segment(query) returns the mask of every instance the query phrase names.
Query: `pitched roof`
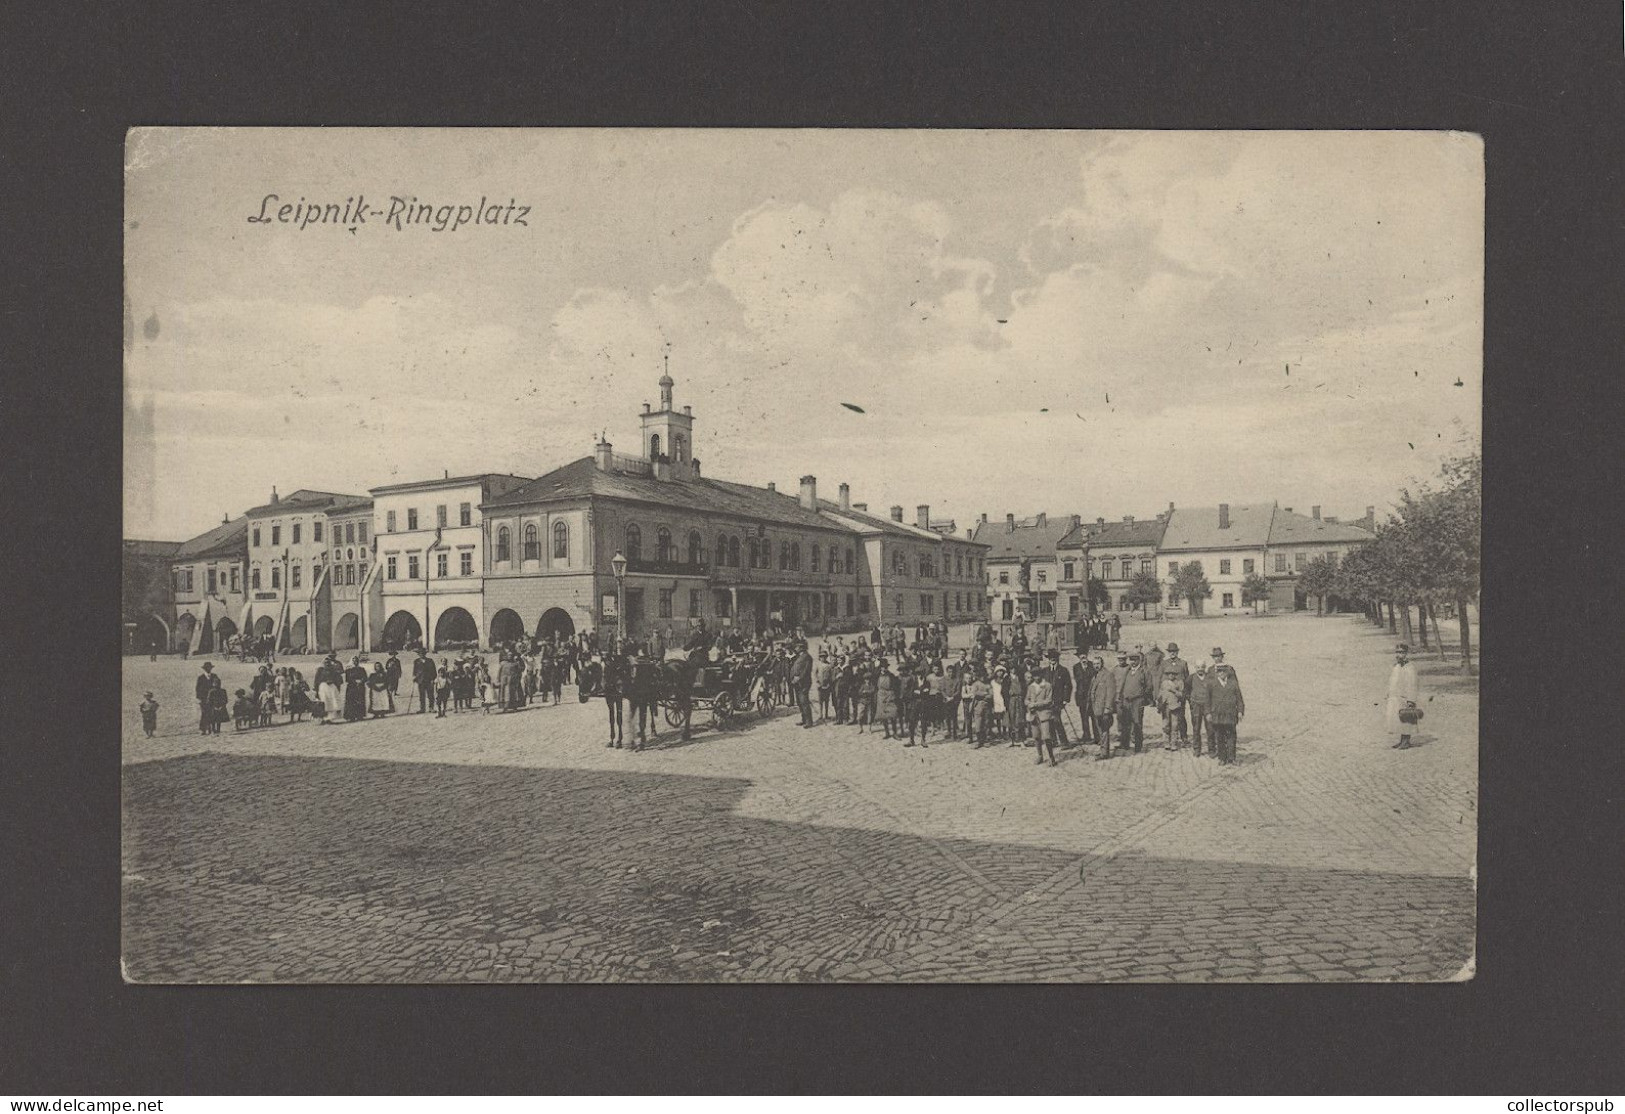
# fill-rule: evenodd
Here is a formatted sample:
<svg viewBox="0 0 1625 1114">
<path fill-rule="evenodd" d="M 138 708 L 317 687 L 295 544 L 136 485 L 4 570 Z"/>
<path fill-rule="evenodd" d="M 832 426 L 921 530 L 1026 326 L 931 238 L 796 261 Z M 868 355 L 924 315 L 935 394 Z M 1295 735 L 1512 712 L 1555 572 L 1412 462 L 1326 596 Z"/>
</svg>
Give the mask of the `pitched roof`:
<svg viewBox="0 0 1625 1114">
<path fill-rule="evenodd" d="M 1269 545 L 1357 542 L 1373 541 L 1374 534 L 1351 523 L 1335 523 L 1276 508 L 1274 512 L 1269 532 Z"/>
<path fill-rule="evenodd" d="M 193 560 L 226 555 L 246 554 L 247 517 L 240 517 L 216 526 L 200 535 L 181 543 L 173 556 L 173 561 Z"/>
<path fill-rule="evenodd" d="M 129 539 L 123 539 L 123 547 L 126 554 L 152 558 L 168 558 L 176 552 L 182 543 L 169 541 Z"/>
<path fill-rule="evenodd" d="M 1077 525 L 1071 515 L 1055 516 L 1042 515 L 1016 521 L 1013 530 L 1007 522 L 978 521 L 972 541 L 989 546 L 986 560 L 1014 559 L 1052 556 L 1060 543 Z"/>
<path fill-rule="evenodd" d="M 499 473 L 482 473 L 455 477 L 446 477 L 384 485 L 368 489 L 372 495 L 400 493 L 418 490 L 430 490 L 479 483 L 484 488 L 511 490 L 532 481 L 533 477 L 528 477 Z M 515 481 L 511 484 L 505 484 L 500 481 Z"/>
<path fill-rule="evenodd" d="M 704 477 L 667 480 L 615 470 L 599 470 L 594 457 L 588 456 L 566 464 L 511 491 L 486 501 L 481 507 L 493 509 L 584 497 L 611 498 L 807 528 L 840 529 L 820 514 L 803 508 L 795 495 Z"/>
<path fill-rule="evenodd" d="M 1219 507 L 1193 508 L 1176 508 L 1169 518 L 1159 546 L 1164 551 L 1247 548 L 1262 547 L 1268 543 L 1275 504 L 1229 504 L 1229 525 L 1226 530 L 1219 527 Z"/>
<path fill-rule="evenodd" d="M 1122 521 L 1104 522 L 1086 522 L 1062 541 L 1059 548 L 1080 549 L 1086 544 L 1091 548 L 1108 548 L 1142 546 L 1156 547 L 1161 544 L 1164 532 L 1165 524 L 1160 518 L 1152 517 L 1144 520 L 1138 519 L 1131 523 Z"/>
<path fill-rule="evenodd" d="M 251 508 L 245 512 L 245 516 L 256 517 L 278 513 L 291 513 L 311 511 L 339 511 L 355 509 L 363 505 L 370 506 L 372 501 L 367 496 L 302 489 L 298 489 L 274 502 Z"/>
</svg>

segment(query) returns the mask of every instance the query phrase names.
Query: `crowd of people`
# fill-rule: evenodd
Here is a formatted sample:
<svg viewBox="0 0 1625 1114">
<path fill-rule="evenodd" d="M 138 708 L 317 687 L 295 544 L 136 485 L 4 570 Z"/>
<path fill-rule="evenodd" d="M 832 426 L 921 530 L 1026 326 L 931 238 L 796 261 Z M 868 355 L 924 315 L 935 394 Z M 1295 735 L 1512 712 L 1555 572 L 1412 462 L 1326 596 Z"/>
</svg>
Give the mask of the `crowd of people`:
<svg viewBox="0 0 1625 1114">
<path fill-rule="evenodd" d="M 802 727 L 846 726 L 912 747 L 959 740 L 976 749 L 999 745 L 1035 748 L 1037 764 L 1057 765 L 1057 751 L 1093 745 L 1098 760 L 1145 751 L 1147 713 L 1156 710 L 1165 749 L 1189 748 L 1228 764 L 1236 761 L 1236 727 L 1246 711 L 1240 682 L 1219 646 L 1193 667 L 1173 642 L 1115 651 L 1115 665 L 1086 647 L 1094 637 L 1117 643 L 1116 617 L 1101 621 L 1069 669 L 1061 663 L 1062 650 L 1047 639 L 1031 644 L 1019 627 L 1007 640 L 982 623 L 968 648 L 950 652 L 945 623 L 920 624 L 910 633 L 895 625 L 826 640 L 815 653 L 801 631 L 750 636 L 735 628 L 711 631 L 701 624 L 678 639 L 664 632 L 618 646 L 592 636 L 505 643 L 495 649 L 495 663 L 472 649 L 436 659 L 421 646 L 365 664 L 361 655 L 327 654 L 308 681 L 299 667 L 263 664 L 232 701 L 210 661 L 196 680 L 200 734 L 216 734 L 229 718 L 238 731 L 310 718 L 319 725 L 397 715 L 507 714 L 537 703 L 559 705 L 565 685 L 574 685 L 579 702 L 601 697 L 607 707 L 608 747 L 639 749 L 659 737 L 658 714 L 664 700 L 688 738 L 695 694 L 730 689 L 739 705 L 795 705 Z M 157 705 L 149 692 L 140 707 L 144 731 L 155 731 Z"/>
</svg>

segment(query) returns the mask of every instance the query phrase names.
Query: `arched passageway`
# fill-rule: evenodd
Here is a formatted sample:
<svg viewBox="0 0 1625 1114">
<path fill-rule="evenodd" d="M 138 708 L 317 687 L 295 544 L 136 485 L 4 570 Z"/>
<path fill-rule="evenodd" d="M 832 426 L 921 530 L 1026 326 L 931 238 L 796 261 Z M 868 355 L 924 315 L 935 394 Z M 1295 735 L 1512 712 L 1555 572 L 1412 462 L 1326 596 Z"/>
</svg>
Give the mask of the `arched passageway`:
<svg viewBox="0 0 1625 1114">
<path fill-rule="evenodd" d="M 551 640 L 556 634 L 559 641 L 564 641 L 574 637 L 575 631 L 574 624 L 568 613 L 560 608 L 553 608 L 546 611 L 540 618 L 538 623 L 536 637 L 544 641 Z"/>
<path fill-rule="evenodd" d="M 384 628 L 383 646 L 384 650 L 402 650 L 421 640 L 422 628 L 415 616 L 406 611 L 398 611 L 391 616 Z"/>
<path fill-rule="evenodd" d="M 358 616 L 354 613 L 346 613 L 340 617 L 334 627 L 333 644 L 333 650 L 349 650 L 359 648 L 359 623 Z"/>
<path fill-rule="evenodd" d="M 490 625 L 490 637 L 492 645 L 523 641 L 526 637 L 525 627 L 518 613 L 510 609 L 504 608 L 495 613 L 492 617 Z"/>
<path fill-rule="evenodd" d="M 468 611 L 460 607 L 452 607 L 443 612 L 436 622 L 434 639 L 436 648 L 461 643 L 477 643 L 479 638 L 477 624 Z"/>
</svg>

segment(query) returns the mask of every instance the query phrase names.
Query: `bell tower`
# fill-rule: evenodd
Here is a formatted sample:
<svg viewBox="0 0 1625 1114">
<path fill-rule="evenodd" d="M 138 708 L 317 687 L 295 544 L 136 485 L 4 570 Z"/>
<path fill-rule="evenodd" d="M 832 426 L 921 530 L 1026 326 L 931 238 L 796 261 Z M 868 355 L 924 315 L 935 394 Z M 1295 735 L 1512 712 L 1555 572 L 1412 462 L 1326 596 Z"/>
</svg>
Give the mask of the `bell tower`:
<svg viewBox="0 0 1625 1114">
<path fill-rule="evenodd" d="M 652 410 L 646 402 L 641 417 L 641 435 L 642 453 L 654 466 L 657 478 L 685 477 L 693 474 L 692 411 L 690 406 L 683 406 L 680 413 L 673 405 L 674 380 L 669 374 L 669 356 L 668 365 L 660 381 L 660 410 Z"/>
</svg>

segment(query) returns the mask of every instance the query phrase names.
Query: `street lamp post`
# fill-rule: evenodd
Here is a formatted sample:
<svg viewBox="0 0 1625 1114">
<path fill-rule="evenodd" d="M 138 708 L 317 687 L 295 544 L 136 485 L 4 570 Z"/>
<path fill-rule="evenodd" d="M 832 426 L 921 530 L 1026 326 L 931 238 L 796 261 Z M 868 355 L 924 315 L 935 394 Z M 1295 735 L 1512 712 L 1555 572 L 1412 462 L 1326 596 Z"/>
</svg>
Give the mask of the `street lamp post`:
<svg viewBox="0 0 1625 1114">
<path fill-rule="evenodd" d="M 614 653 L 620 653 L 625 639 L 625 578 L 628 562 L 623 553 L 617 551 L 610 562 L 617 587 L 616 643 L 614 649 Z"/>
</svg>

